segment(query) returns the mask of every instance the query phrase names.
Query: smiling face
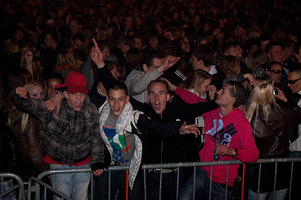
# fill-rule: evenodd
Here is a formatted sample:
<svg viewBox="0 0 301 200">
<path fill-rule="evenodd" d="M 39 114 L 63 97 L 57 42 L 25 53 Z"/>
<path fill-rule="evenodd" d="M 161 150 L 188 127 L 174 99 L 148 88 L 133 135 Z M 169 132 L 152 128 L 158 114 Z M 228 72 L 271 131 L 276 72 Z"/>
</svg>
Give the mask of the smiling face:
<svg viewBox="0 0 301 200">
<path fill-rule="evenodd" d="M 126 105 L 129 101 L 129 97 L 123 89 L 119 89 L 115 90 L 116 89 L 110 89 L 108 93 L 107 101 L 108 101 L 110 107 L 110 111 L 112 115 L 116 120 L 121 113 L 122 113 Z"/>
<path fill-rule="evenodd" d="M 154 110 L 157 114 L 161 115 L 166 108 L 166 105 L 167 103 L 170 99 L 170 95 L 168 94 L 168 90 L 165 84 L 164 83 L 156 82 L 150 85 L 148 89 L 148 101 L 151 105 Z"/>
<path fill-rule="evenodd" d="M 87 96 L 86 94 L 81 92 L 73 93 L 73 94 L 66 91 L 64 91 L 64 95 L 67 100 L 68 105 L 76 111 L 80 111 L 84 101 L 85 101 L 86 96 Z"/>
</svg>

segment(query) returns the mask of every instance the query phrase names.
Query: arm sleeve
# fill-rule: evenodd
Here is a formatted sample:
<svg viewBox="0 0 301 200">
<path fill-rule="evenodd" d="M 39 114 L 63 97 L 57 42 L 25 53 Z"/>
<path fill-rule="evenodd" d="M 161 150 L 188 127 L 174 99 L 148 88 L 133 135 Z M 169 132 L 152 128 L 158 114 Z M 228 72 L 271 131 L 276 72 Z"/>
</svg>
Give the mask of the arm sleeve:
<svg viewBox="0 0 301 200">
<path fill-rule="evenodd" d="M 109 88 L 111 84 L 115 82 L 116 80 L 113 76 L 109 70 L 106 66 L 103 67 L 98 69 L 97 72 L 104 85 L 105 89 L 108 91 Z"/>
<path fill-rule="evenodd" d="M 99 108 L 103 105 L 106 100 L 106 98 L 99 95 L 97 91 L 96 87 L 92 87 L 92 89 L 90 93 L 89 94 L 89 98 L 94 105 L 98 108 Z"/>
<path fill-rule="evenodd" d="M 90 134 L 90 147 L 91 163 L 91 167 L 92 171 L 94 171 L 98 169 L 104 169 L 104 144 L 100 136 L 99 119 L 97 110 L 93 105 L 93 108 L 91 110 L 92 114 L 93 124 Z"/>
<path fill-rule="evenodd" d="M 14 95 L 14 99 L 17 106 L 18 107 L 29 112 L 38 118 L 43 122 L 43 120 L 46 119 L 42 116 L 49 115 L 50 115 L 50 112 L 48 112 L 45 106 L 45 99 L 25 99 L 21 98 L 15 94 Z"/>
<path fill-rule="evenodd" d="M 298 138 L 289 145 L 289 149 L 291 152 L 296 151 L 301 151 L 301 136 L 298 137 Z"/>
<path fill-rule="evenodd" d="M 205 100 L 201 98 L 189 91 L 181 88 L 182 87 L 177 87 L 177 89 L 175 91 L 176 94 L 181 97 L 184 102 L 188 103 L 193 104 L 193 103 L 206 102 Z"/>
<path fill-rule="evenodd" d="M 216 101 L 212 100 L 204 102 L 200 102 L 196 104 L 190 104 L 186 103 L 179 98 L 176 95 L 171 103 L 173 104 L 173 109 L 180 115 L 181 115 L 180 119 L 187 119 L 194 118 L 200 116 L 205 113 L 215 109 L 219 107 L 215 102 Z M 177 97 L 178 99 L 175 98 Z"/>
<path fill-rule="evenodd" d="M 301 109 L 296 105 L 294 105 L 291 113 L 292 116 L 289 118 L 293 121 L 291 122 L 297 123 L 301 123 Z M 298 138 L 291 143 L 290 142 L 289 149 L 289 150 L 293 152 L 294 151 L 301 151 L 301 136 L 298 137 Z M 284 112 L 287 114 L 290 112 Z M 298 124 L 298 130 L 299 128 L 300 124 L 299 126 Z M 289 104 L 292 105 L 294 104 Z"/>
<path fill-rule="evenodd" d="M 143 136 L 143 138 L 166 138 L 175 137 L 181 135 L 179 131 L 179 130 L 184 122 L 178 121 L 177 121 L 170 123 L 166 123 L 162 122 L 157 119 L 151 119 L 146 116 L 147 115 L 141 114 L 138 119 L 137 126 L 139 131 Z"/>
<path fill-rule="evenodd" d="M 132 75 L 131 73 L 127 78 L 125 82 L 128 88 L 128 91 L 130 95 L 136 95 L 141 93 L 145 91 L 146 90 L 148 85 L 151 81 L 156 79 L 162 75 L 164 73 L 160 73 L 157 68 L 156 70 L 150 71 L 143 75 L 140 71 L 136 70 L 132 71 Z"/>
<path fill-rule="evenodd" d="M 241 132 L 242 136 L 240 138 L 240 142 L 241 148 L 237 149 L 237 154 L 236 158 L 243 162 L 255 162 L 258 160 L 259 154 L 259 150 L 257 149 L 255 141 L 253 137 L 251 128 L 250 124 L 246 124 L 242 127 Z"/>
</svg>

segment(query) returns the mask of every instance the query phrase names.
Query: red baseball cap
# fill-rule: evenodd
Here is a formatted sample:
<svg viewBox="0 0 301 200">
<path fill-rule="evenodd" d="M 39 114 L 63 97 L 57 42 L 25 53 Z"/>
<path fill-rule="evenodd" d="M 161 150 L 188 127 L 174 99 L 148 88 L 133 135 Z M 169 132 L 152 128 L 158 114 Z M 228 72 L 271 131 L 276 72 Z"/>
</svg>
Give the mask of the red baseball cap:
<svg viewBox="0 0 301 200">
<path fill-rule="evenodd" d="M 81 92 L 82 93 L 88 94 L 89 92 L 87 88 L 87 84 L 86 79 L 82 73 L 71 71 L 66 78 L 65 85 L 66 87 L 68 92 L 72 94 L 75 93 Z"/>
</svg>

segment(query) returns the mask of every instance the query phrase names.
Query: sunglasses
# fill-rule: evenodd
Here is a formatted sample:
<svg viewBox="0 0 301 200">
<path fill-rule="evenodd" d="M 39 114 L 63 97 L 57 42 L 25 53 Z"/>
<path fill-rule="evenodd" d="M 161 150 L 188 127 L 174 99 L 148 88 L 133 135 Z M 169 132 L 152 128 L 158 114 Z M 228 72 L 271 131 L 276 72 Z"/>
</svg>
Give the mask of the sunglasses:
<svg viewBox="0 0 301 200">
<path fill-rule="evenodd" d="M 268 70 L 271 72 L 275 74 L 281 74 L 279 73 L 283 74 L 285 72 L 282 70 Z"/>
<path fill-rule="evenodd" d="M 293 84 L 300 80 L 301 80 L 301 78 L 294 80 L 288 80 L 288 83 L 292 85 Z"/>
</svg>

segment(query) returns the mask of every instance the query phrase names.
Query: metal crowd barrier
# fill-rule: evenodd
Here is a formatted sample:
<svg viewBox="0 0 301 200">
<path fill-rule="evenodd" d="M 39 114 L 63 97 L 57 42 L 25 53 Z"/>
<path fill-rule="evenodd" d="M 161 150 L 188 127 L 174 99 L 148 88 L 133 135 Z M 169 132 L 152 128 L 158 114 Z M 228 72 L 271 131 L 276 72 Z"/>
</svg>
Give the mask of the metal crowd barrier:
<svg viewBox="0 0 301 200">
<path fill-rule="evenodd" d="M 90 199 L 94 200 L 93 199 L 93 176 L 90 169 L 86 169 L 58 170 L 48 170 L 42 173 L 37 177 L 31 177 L 28 182 L 28 192 L 27 199 L 31 199 L 31 193 L 35 193 L 35 199 L 39 200 L 43 194 L 45 200 L 46 198 L 47 192 L 51 191 L 54 195 L 55 194 L 62 199 L 73 199 L 69 197 L 58 191 L 50 185 L 42 181 L 43 178 L 53 174 L 62 173 L 91 172 L 90 195 Z M 146 175 L 150 170 L 159 169 L 176 169 L 177 175 L 177 185 L 176 196 L 178 197 L 180 191 L 179 184 L 179 168 L 193 167 L 194 174 L 194 181 L 195 183 L 196 171 L 196 167 L 207 166 L 211 166 L 211 173 L 212 171 L 212 167 L 216 165 L 227 165 L 227 173 L 226 180 L 228 180 L 228 173 L 229 165 L 238 164 L 243 164 L 245 170 L 245 164 L 237 160 L 238 161 L 224 161 L 202 162 L 175 163 L 161 164 L 145 164 L 141 167 L 143 171 L 144 183 L 144 193 L 146 195 L 147 185 Z M 294 165 L 297 162 L 301 162 L 301 158 L 279 158 L 275 159 L 260 159 L 255 163 L 250 164 L 259 164 L 258 189 L 260 185 L 261 165 L 264 163 L 275 163 L 275 167 L 274 190 L 274 194 L 273 199 L 275 199 L 276 181 L 277 167 L 278 163 L 289 162 L 291 167 L 290 176 L 290 183 L 288 195 L 288 199 L 292 199 L 292 193 Z M 0 176 L 2 183 L 4 178 L 13 178 L 18 184 L 1 194 L 0 195 L 0 199 L 6 195 L 10 194 L 13 190 L 19 189 L 18 193 L 19 199 L 24 199 L 25 196 L 24 191 L 24 184 L 20 178 L 20 177 L 15 175 L 11 173 L 1 173 Z M 109 183 L 108 181 L 109 198 L 110 200 L 111 171 L 120 170 L 128 170 L 128 166 L 111 166 L 107 169 L 109 172 Z M 241 199 L 243 199 L 244 183 L 244 177 L 245 171 L 243 170 L 242 174 L 238 175 L 242 177 L 241 194 Z M 159 199 L 161 200 L 162 178 L 163 172 L 159 170 L 160 178 Z M 213 198 L 212 197 L 211 193 L 212 187 L 212 174 L 210 177 L 209 195 L 209 199 Z M 226 195 L 228 190 L 227 181 L 226 183 Z M 147 196 L 144 194 L 144 199 L 147 200 Z M 195 192 L 195 186 L 192 191 Z M 259 190 L 256 192 L 259 193 Z"/>
<path fill-rule="evenodd" d="M 0 198 L 1 200 L 6 198 L 8 199 L 10 195 L 14 195 L 18 198 L 16 199 L 23 200 L 25 197 L 24 188 L 24 184 L 22 180 L 18 175 L 11 173 L 0 173 L 1 185 Z M 7 188 L 4 186 L 9 182 L 11 182 L 11 187 Z"/>
</svg>

